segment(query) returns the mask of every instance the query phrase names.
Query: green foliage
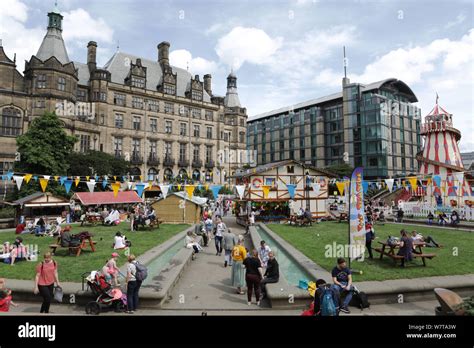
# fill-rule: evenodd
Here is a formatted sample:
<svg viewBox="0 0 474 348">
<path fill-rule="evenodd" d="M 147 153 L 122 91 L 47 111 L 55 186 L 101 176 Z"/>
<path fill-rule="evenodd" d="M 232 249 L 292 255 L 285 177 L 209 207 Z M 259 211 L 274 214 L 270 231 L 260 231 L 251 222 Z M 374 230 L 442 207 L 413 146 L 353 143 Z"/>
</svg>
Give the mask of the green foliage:
<svg viewBox="0 0 474 348">
<path fill-rule="evenodd" d="M 27 132 L 17 138 L 17 145 L 20 156 L 20 161 L 15 163 L 14 171 L 26 173 L 52 175 L 65 175 L 69 167 L 69 161 L 67 160 L 73 150 L 74 145 L 77 140 L 76 136 L 69 136 L 64 129 L 64 126 L 55 113 L 45 113 L 44 115 L 34 119 Z"/>
<path fill-rule="evenodd" d="M 465 315 L 470 316 L 474 316 L 474 296 L 469 297 L 471 298 L 464 299 L 462 303 L 454 309 L 456 310 L 460 309 L 465 311 Z"/>
<path fill-rule="evenodd" d="M 337 175 L 342 178 L 342 177 L 347 176 L 345 177 L 350 177 L 354 169 L 354 168 L 349 165 L 345 163 L 341 163 L 343 164 L 336 164 L 323 168 Z"/>
<path fill-rule="evenodd" d="M 15 216 L 15 208 L 10 206 L 5 206 L 0 208 L 0 219 L 7 218 L 14 218 Z"/>
<path fill-rule="evenodd" d="M 42 191 L 40 186 L 39 181 L 36 181 L 32 178 L 29 183 L 23 182 L 23 183 L 19 192 L 15 184 L 14 190 L 8 193 L 6 200 L 10 202 L 27 196 Z M 48 183 L 46 188 L 46 192 L 50 192 L 54 196 L 64 197 L 69 199 L 73 194 L 73 192 L 66 193 L 65 187 L 61 186 L 59 182 L 55 182 L 53 178 L 51 178 Z"/>
<path fill-rule="evenodd" d="M 68 174 L 78 176 L 90 176 L 97 175 L 101 176 L 106 175 L 112 175 L 121 176 L 129 174 L 130 170 L 130 163 L 125 160 L 103 152 L 97 151 L 90 151 L 87 153 L 78 153 L 74 152 L 69 155 L 68 159 L 69 167 Z"/>
</svg>

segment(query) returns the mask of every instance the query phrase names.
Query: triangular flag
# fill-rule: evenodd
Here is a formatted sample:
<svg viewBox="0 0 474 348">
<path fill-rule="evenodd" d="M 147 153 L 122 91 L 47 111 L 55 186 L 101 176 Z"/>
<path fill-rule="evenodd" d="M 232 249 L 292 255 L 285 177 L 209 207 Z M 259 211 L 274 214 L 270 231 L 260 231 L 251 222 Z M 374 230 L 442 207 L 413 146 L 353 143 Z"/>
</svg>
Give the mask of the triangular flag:
<svg viewBox="0 0 474 348">
<path fill-rule="evenodd" d="M 43 192 L 45 192 L 46 186 L 47 188 L 48 180 L 49 179 L 41 178 L 39 179 L 41 188 Z"/>
<path fill-rule="evenodd" d="M 218 194 L 220 190 L 222 187 L 222 185 L 211 185 L 210 187 L 213 193 L 214 200 L 218 198 Z"/>
<path fill-rule="evenodd" d="M 145 184 L 141 183 L 138 183 L 136 184 L 134 189 L 136 190 L 139 197 L 142 197 L 143 192 L 145 188 Z"/>
<path fill-rule="evenodd" d="M 124 182 L 128 181 L 127 180 L 126 176 L 122 176 L 122 181 Z"/>
<path fill-rule="evenodd" d="M 107 184 L 107 179 L 105 176 L 102 182 L 102 185 L 104 189 L 106 188 Z"/>
<path fill-rule="evenodd" d="M 205 184 L 204 186 L 206 191 L 209 190 L 209 184 Z"/>
<path fill-rule="evenodd" d="M 185 187 L 187 194 L 190 198 L 193 196 L 193 193 L 195 189 L 195 186 L 193 185 L 186 185 Z"/>
<path fill-rule="evenodd" d="M 267 197 L 271 187 L 270 185 L 262 185 L 263 197 L 264 198 L 266 198 Z"/>
<path fill-rule="evenodd" d="M 47 175 L 43 175 L 43 179 L 44 178 L 49 181 L 51 176 Z"/>
<path fill-rule="evenodd" d="M 59 176 L 54 176 L 54 180 L 57 182 L 59 178 Z"/>
<path fill-rule="evenodd" d="M 32 177 L 32 174 L 25 174 L 24 177 L 25 182 L 28 184 Z"/>
<path fill-rule="evenodd" d="M 170 186 L 171 185 L 160 185 L 160 188 L 163 195 L 163 199 L 165 199 L 167 196 Z"/>
<path fill-rule="evenodd" d="M 342 196 L 344 191 L 345 183 L 346 182 L 336 182 L 336 185 L 340 195 Z"/>
<path fill-rule="evenodd" d="M 178 184 L 177 187 L 178 191 L 182 190 L 181 189 L 181 184 Z"/>
<path fill-rule="evenodd" d="M 141 174 L 139 177 L 142 182 L 143 178 Z"/>
<path fill-rule="evenodd" d="M 64 182 L 64 186 L 67 194 L 68 193 L 69 193 L 73 181 L 70 179 L 65 179 Z"/>
<path fill-rule="evenodd" d="M 90 180 L 90 176 L 86 176 L 86 181 L 89 181 Z"/>
<path fill-rule="evenodd" d="M 286 184 L 289 195 L 291 199 L 293 199 L 295 194 L 295 192 L 296 184 Z"/>
<path fill-rule="evenodd" d="M 88 181 L 90 182 L 86 182 L 88 188 L 91 193 L 94 192 L 94 188 L 96 183 L 95 181 Z"/>
<path fill-rule="evenodd" d="M 6 175 L 7 175 L 8 180 L 11 180 L 13 176 L 14 173 L 12 171 L 8 171 Z"/>
<path fill-rule="evenodd" d="M 434 175 L 433 177 L 433 181 L 437 187 L 440 187 L 441 185 L 441 177 L 438 175 Z"/>
<path fill-rule="evenodd" d="M 23 176 L 13 176 L 13 178 L 16 183 L 18 190 L 22 189 L 21 188 L 22 183 L 24 178 Z"/>
<path fill-rule="evenodd" d="M 99 176 L 95 175 L 94 178 L 96 182 L 99 181 Z"/>
<path fill-rule="evenodd" d="M 320 184 L 318 183 L 313 183 L 311 184 L 313 191 L 314 191 L 316 195 L 318 195 L 320 191 Z"/>
<path fill-rule="evenodd" d="M 241 201 L 243 199 L 243 197 L 245 190 L 245 185 L 236 185 L 235 187 L 238 193 Z"/>
<path fill-rule="evenodd" d="M 128 190 L 131 190 L 133 183 L 129 181 L 127 183 Z"/>
<path fill-rule="evenodd" d="M 73 182 L 75 182 L 75 186 L 77 187 L 80 181 L 80 177 L 76 177 L 75 181 Z"/>
<path fill-rule="evenodd" d="M 116 180 L 116 176 L 113 176 L 114 180 Z"/>
<path fill-rule="evenodd" d="M 430 186 L 432 183 L 432 179 L 431 178 L 427 178 L 427 182 L 426 186 Z"/>
<path fill-rule="evenodd" d="M 417 177 L 409 177 L 408 180 L 413 190 L 416 191 L 417 187 Z"/>
<path fill-rule="evenodd" d="M 117 197 L 118 196 L 118 192 L 120 188 L 120 183 L 118 182 L 116 182 L 111 184 L 112 190 L 113 188 L 114 197 Z"/>
<path fill-rule="evenodd" d="M 385 179 L 385 182 L 390 193 L 391 192 L 392 192 L 393 187 L 394 183 L 394 179 Z"/>
<path fill-rule="evenodd" d="M 366 194 L 368 190 L 369 184 L 367 181 L 363 181 L 362 183 L 363 193 Z"/>
<path fill-rule="evenodd" d="M 38 176 L 33 176 L 33 178 L 31 178 L 35 181 L 38 181 Z"/>
<path fill-rule="evenodd" d="M 67 178 L 66 176 L 61 176 L 60 179 L 60 184 L 61 186 L 64 185 L 65 181 Z"/>
</svg>

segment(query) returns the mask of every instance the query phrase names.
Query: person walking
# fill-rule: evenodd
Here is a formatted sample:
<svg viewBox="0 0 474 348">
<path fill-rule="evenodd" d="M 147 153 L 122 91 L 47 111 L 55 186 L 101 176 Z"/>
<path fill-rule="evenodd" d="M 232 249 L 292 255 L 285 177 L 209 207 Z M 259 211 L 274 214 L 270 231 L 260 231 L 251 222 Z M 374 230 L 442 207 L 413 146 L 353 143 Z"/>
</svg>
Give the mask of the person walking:
<svg viewBox="0 0 474 348">
<path fill-rule="evenodd" d="M 242 288 L 244 285 L 244 280 L 245 278 L 244 273 L 243 262 L 246 258 L 247 252 L 243 244 L 243 238 L 239 238 L 237 243 L 232 250 L 232 262 L 233 260 L 231 277 L 232 281 L 232 286 L 237 287 L 237 294 L 244 294 Z"/>
<path fill-rule="evenodd" d="M 227 228 L 226 224 L 219 218 L 218 217 L 216 226 L 215 237 L 216 255 L 220 256 L 222 252 L 222 246 L 223 234 Z"/>
<path fill-rule="evenodd" d="M 232 266 L 232 256 L 231 258 L 233 248 L 237 243 L 237 236 L 233 233 L 232 233 L 230 229 L 227 229 L 223 234 L 223 247 L 225 256 L 224 259 L 224 267 L 227 267 L 227 265 Z"/>
<path fill-rule="evenodd" d="M 50 252 L 44 253 L 44 261 L 40 263 L 36 266 L 36 274 L 35 281 L 34 294 L 38 294 L 38 293 L 42 296 L 43 300 L 40 311 L 40 313 L 49 313 L 51 301 L 53 297 L 54 285 L 60 288 L 60 283 L 59 281 L 57 263 L 53 260 Z"/>
<path fill-rule="evenodd" d="M 245 278 L 247 287 L 247 295 L 248 305 L 251 305 L 252 293 L 255 292 L 256 302 L 257 305 L 260 305 L 260 295 L 261 281 L 263 272 L 261 262 L 259 258 L 258 250 L 252 250 L 252 256 L 246 258 L 243 262 L 246 270 L 246 274 Z"/>
<path fill-rule="evenodd" d="M 136 264 L 137 262 L 135 256 L 132 254 L 128 256 L 127 273 L 126 279 L 127 285 L 127 309 L 126 313 L 133 314 L 137 310 L 139 301 L 139 292 L 142 282 L 142 281 L 137 280 L 136 276 L 137 270 Z"/>
</svg>

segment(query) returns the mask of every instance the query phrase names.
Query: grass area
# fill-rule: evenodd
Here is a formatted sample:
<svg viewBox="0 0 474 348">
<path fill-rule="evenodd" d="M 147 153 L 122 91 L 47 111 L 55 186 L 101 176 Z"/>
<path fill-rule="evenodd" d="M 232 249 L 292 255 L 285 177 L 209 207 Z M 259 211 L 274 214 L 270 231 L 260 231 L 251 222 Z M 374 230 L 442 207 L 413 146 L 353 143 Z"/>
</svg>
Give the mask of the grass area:
<svg viewBox="0 0 474 348">
<path fill-rule="evenodd" d="M 455 275 L 473 273 L 472 264 L 474 257 L 474 234 L 470 232 L 458 231 L 425 226 L 406 226 L 407 231 L 417 230 L 424 236 L 432 236 L 438 243 L 442 244 L 443 248 L 423 248 L 425 253 L 436 253 L 436 258 L 426 260 L 427 266 L 423 267 L 421 259 L 416 259 L 404 268 L 396 267 L 391 259 L 385 256 L 381 261 L 378 252 L 373 251 L 374 257 L 373 261 L 367 258 L 362 262 L 352 262 L 351 267 L 358 270 L 362 270 L 364 274 L 354 274 L 353 279 L 357 281 L 380 280 L 427 277 L 432 276 Z M 325 257 L 326 245 L 341 244 L 348 244 L 348 224 L 333 222 L 323 222 L 309 227 L 299 227 L 275 224 L 266 225 L 272 230 L 302 252 L 312 260 L 330 272 L 336 263 L 336 257 Z M 375 225 L 376 237 L 372 244 L 372 248 L 379 247 L 378 241 L 386 241 L 389 235 L 400 237 L 399 231 L 405 226 L 399 224 Z M 457 257 L 453 254 L 457 247 Z"/>
<path fill-rule="evenodd" d="M 116 231 L 120 231 L 125 234 L 128 240 L 132 242 L 131 251 L 135 256 L 139 256 L 148 250 L 162 243 L 188 227 L 190 225 L 182 224 L 173 225 L 169 224 L 161 224 L 159 229 L 134 232 L 129 232 L 129 223 L 124 222 L 116 227 L 109 227 L 100 225 L 95 227 L 89 226 L 73 226 L 72 233 L 78 233 L 82 231 L 89 231 L 93 236 L 93 240 L 97 242 L 94 253 L 89 249 L 83 250 L 79 257 L 68 255 L 68 250 L 64 248 L 58 248 L 54 260 L 58 263 L 59 278 L 61 282 L 67 281 L 80 282 L 82 273 L 87 272 L 101 268 L 114 250 L 112 246 Z M 12 266 L 0 263 L 0 276 L 4 278 L 34 280 L 36 262 L 21 261 Z M 47 237 L 36 237 L 30 234 L 21 235 L 24 245 L 37 245 L 39 253 L 39 260 L 42 260 L 42 256 L 44 252 L 49 251 L 49 244 L 53 244 L 57 238 Z M 13 232 L 5 232 L 0 234 L 1 242 L 8 241 L 13 242 L 17 235 Z M 120 256 L 118 264 L 122 265 L 127 261 L 123 251 L 119 251 Z"/>
</svg>

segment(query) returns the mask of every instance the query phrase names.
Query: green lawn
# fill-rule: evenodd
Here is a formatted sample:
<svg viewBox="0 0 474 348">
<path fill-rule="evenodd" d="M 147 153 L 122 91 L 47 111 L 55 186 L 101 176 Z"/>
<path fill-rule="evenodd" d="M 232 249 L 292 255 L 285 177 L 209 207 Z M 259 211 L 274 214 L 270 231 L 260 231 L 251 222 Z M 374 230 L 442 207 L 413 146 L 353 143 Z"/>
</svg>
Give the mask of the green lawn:
<svg viewBox="0 0 474 348">
<path fill-rule="evenodd" d="M 82 227 L 78 226 L 73 226 L 72 233 L 78 233 L 82 231 L 88 231 L 95 236 L 92 238 L 97 242 L 95 252 L 91 252 L 90 249 L 84 250 L 79 257 L 68 255 L 68 251 L 63 248 L 58 248 L 57 252 L 53 259 L 58 263 L 59 277 L 60 281 L 72 281 L 77 282 L 81 281 L 81 274 L 83 273 L 101 268 L 114 250 L 112 247 L 115 232 L 120 231 L 125 234 L 127 238 L 132 243 L 131 252 L 138 257 L 146 251 L 162 243 L 178 233 L 189 227 L 189 225 L 183 224 L 174 225 L 168 224 L 161 224 L 159 229 L 135 232 L 130 232 L 128 228 L 130 224 L 125 222 L 115 227 L 98 226 L 96 227 L 86 226 Z M 35 275 L 35 267 L 38 262 L 32 262 L 22 261 L 12 266 L 5 264 L 0 264 L 0 276 L 4 278 L 33 280 Z M 24 245 L 37 245 L 39 252 L 39 260 L 42 260 L 42 256 L 44 252 L 49 251 L 49 244 L 55 243 L 55 238 L 49 237 L 36 237 L 30 234 L 21 235 Z M 0 233 L 1 242 L 8 241 L 13 242 L 16 236 L 13 232 Z M 119 261 L 119 265 L 123 264 L 127 261 L 123 251 L 119 251 L 120 256 Z"/>
<path fill-rule="evenodd" d="M 400 237 L 399 231 L 404 227 L 409 231 L 416 230 L 424 236 L 431 235 L 438 243 L 442 244 L 444 248 L 424 248 L 425 253 L 436 253 L 436 257 L 430 260 L 426 260 L 427 266 L 423 268 L 421 259 L 416 259 L 412 262 L 407 264 L 406 268 L 395 267 L 393 260 L 385 257 L 379 261 L 380 254 L 373 250 L 374 257 L 373 261 L 367 258 L 362 262 L 352 262 L 351 268 L 364 271 L 362 275 L 354 274 L 355 281 L 398 279 L 474 273 L 472 266 L 474 258 L 474 234 L 470 232 L 457 231 L 426 226 L 404 226 L 400 224 L 375 225 L 376 239 L 372 244 L 372 248 L 381 246 L 377 241 L 385 241 L 389 235 Z M 267 226 L 322 267 L 329 271 L 335 266 L 336 257 L 325 257 L 326 245 L 332 245 L 334 241 L 338 244 L 348 244 L 348 224 L 333 222 L 323 222 L 309 227 L 299 227 L 275 224 L 268 224 Z M 457 248 L 458 256 L 453 256 L 454 248 Z"/>
</svg>

